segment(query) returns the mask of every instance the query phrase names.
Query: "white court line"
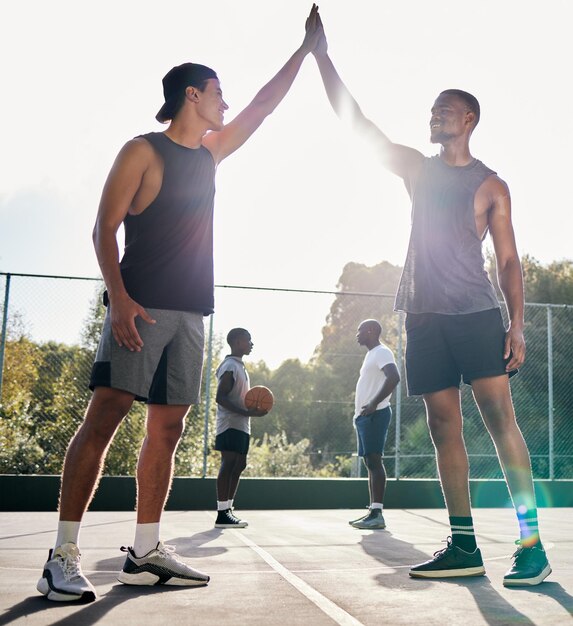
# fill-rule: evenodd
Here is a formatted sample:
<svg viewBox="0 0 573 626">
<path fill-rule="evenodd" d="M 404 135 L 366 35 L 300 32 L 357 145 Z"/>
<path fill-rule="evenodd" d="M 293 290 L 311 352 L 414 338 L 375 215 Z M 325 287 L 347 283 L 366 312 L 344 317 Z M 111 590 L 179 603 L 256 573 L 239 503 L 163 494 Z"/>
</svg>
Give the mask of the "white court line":
<svg viewBox="0 0 573 626">
<path fill-rule="evenodd" d="M 334 621 L 341 626 L 364 626 L 357 620 L 341 608 L 294 574 L 282 565 L 268 553 L 247 537 L 236 530 L 230 530 L 234 535 L 242 541 L 256 553 L 272 568 L 301 593 Z"/>
</svg>

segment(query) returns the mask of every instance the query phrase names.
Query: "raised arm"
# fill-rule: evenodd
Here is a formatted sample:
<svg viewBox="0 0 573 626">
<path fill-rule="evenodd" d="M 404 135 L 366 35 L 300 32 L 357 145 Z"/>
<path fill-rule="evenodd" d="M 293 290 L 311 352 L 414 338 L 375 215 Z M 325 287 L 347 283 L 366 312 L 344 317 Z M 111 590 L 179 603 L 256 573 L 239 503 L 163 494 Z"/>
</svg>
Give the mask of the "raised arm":
<svg viewBox="0 0 573 626">
<path fill-rule="evenodd" d="M 504 297 L 508 311 L 510 325 L 506 335 L 504 351 L 504 359 L 510 359 L 506 366 L 507 371 L 519 368 L 525 360 L 525 342 L 523 333 L 524 323 L 524 290 L 521 264 L 517 250 L 511 216 L 511 203 L 509 190 L 505 182 L 495 176 L 491 176 L 487 181 L 492 200 L 488 221 L 488 225 L 492 238 L 496 256 L 498 281 Z"/>
<path fill-rule="evenodd" d="M 129 142 L 122 148 L 109 174 L 103 191 L 93 232 L 93 242 L 97 258 L 108 293 L 113 335 L 118 344 L 132 351 L 140 351 L 143 343 L 137 331 L 134 320 L 138 315 L 147 322 L 154 323 L 153 319 L 146 313 L 145 309 L 131 299 L 127 293 L 121 276 L 119 264 L 119 251 L 116 237 L 118 229 L 129 210 L 140 186 L 152 154 L 152 149 L 144 139 L 137 139 Z"/>
<path fill-rule="evenodd" d="M 407 178 L 422 161 L 423 155 L 415 149 L 394 143 L 370 120 L 363 113 L 360 107 L 340 77 L 333 63 L 328 54 L 328 46 L 320 16 L 317 16 L 319 35 L 317 45 L 313 51 L 323 82 L 328 98 L 336 114 L 356 131 L 363 136 L 373 145 L 385 167 L 402 178 Z"/>
<path fill-rule="evenodd" d="M 217 164 L 235 151 L 248 139 L 261 124 L 268 115 L 272 113 L 286 95 L 298 73 L 304 59 L 314 48 L 318 37 L 317 6 L 313 4 L 311 11 L 306 21 L 306 30 L 304 39 L 301 45 L 273 78 L 264 86 L 260 90 L 248 106 L 220 131 L 210 133 L 204 138 L 203 143 L 212 153 Z"/>
</svg>

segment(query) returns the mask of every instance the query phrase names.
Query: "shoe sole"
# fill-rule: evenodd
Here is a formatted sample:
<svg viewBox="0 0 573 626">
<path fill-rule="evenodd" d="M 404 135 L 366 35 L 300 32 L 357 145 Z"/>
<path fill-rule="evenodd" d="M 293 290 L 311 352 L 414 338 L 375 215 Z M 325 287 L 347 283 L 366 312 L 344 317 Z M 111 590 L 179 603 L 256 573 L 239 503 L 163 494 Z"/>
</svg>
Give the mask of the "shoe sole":
<svg viewBox="0 0 573 626">
<path fill-rule="evenodd" d="M 552 570 L 549 563 L 542 571 L 538 576 L 532 578 L 526 579 L 508 579 L 504 578 L 503 585 L 507 587 L 528 586 L 534 586 L 542 583 L 544 579 L 552 573 Z"/>
<path fill-rule="evenodd" d="M 376 525 L 368 526 L 357 524 L 352 524 L 351 526 L 357 529 L 371 530 L 380 529 L 385 529 L 387 525 Z"/>
<path fill-rule="evenodd" d="M 150 572 L 141 572 L 137 574 L 130 574 L 123 571 L 117 576 L 117 580 L 123 584 L 137 586 L 153 586 L 157 585 L 180 586 L 204 586 L 208 584 L 210 577 L 205 580 L 179 578 L 175 576 L 170 578 L 166 581 L 162 582 L 159 576 Z"/>
<path fill-rule="evenodd" d="M 217 523 L 213 526 L 216 528 L 245 528 L 249 525 L 245 521 L 244 523 L 232 524 Z"/>
<path fill-rule="evenodd" d="M 409 573 L 410 577 L 417 578 L 433 578 L 438 579 L 456 577 L 476 577 L 485 575 L 485 569 L 482 565 L 478 567 L 446 570 L 422 571 L 410 571 Z"/>
<path fill-rule="evenodd" d="M 93 602 L 96 598 L 96 594 L 92 592 L 85 592 L 79 595 L 75 594 L 68 594 L 53 590 L 50 586 L 48 580 L 42 577 L 38 582 L 36 588 L 41 594 L 45 595 L 48 600 L 59 602 L 76 602 L 80 601 L 87 602 Z"/>
</svg>

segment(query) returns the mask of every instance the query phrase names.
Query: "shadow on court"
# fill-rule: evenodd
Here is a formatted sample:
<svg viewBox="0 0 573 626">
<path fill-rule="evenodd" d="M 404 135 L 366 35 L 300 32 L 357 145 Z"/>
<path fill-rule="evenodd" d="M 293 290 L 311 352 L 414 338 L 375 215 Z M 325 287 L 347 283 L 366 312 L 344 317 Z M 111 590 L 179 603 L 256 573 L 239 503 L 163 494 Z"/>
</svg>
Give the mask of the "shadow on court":
<svg viewBox="0 0 573 626">
<path fill-rule="evenodd" d="M 487 575 L 478 577 L 462 577 L 438 580 L 414 579 L 408 575 L 408 569 L 403 567 L 404 562 L 415 564 L 425 561 L 429 558 L 427 554 L 418 550 L 411 544 L 396 538 L 388 531 L 375 531 L 361 537 L 360 545 L 367 554 L 381 563 L 386 568 L 400 568 L 393 571 L 386 570 L 375 577 L 379 585 L 389 589 L 409 589 L 417 591 L 426 590 L 431 597 L 436 585 L 454 587 L 465 590 L 471 595 L 485 622 L 491 626 L 498 626 L 502 624 L 521 624 L 535 626 L 535 622 L 518 610 L 495 589 Z M 528 593 L 541 594 L 553 598 L 568 612 L 573 616 L 573 598 L 560 584 L 547 581 L 541 585 L 530 588 L 511 589 L 511 593 Z M 396 572 L 402 572 L 397 577 Z"/>
<path fill-rule="evenodd" d="M 75 603 L 66 605 L 67 610 L 74 610 L 72 613 L 60 619 L 54 618 L 44 621 L 52 626 L 86 626 L 104 621 L 105 616 L 123 603 L 137 601 L 137 599 L 161 594 L 164 600 L 167 600 L 166 594 L 196 591 L 198 592 L 205 587 L 167 587 L 163 586 L 151 587 L 142 587 L 126 586 L 119 583 L 111 588 L 108 592 L 98 597 L 97 601 L 86 603 Z M 62 607 L 60 603 L 51 602 L 43 597 L 37 596 L 28 598 L 8 610 L 6 614 L 0 618 L 0 625 L 10 624 L 21 618 L 28 618 L 35 613 L 55 613 L 61 611 Z M 100 576 L 94 575 L 89 577 L 94 584 L 103 582 Z"/>
<path fill-rule="evenodd" d="M 478 510 L 481 548 L 487 573 L 484 577 L 437 580 L 409 578 L 409 566 L 424 561 L 444 545 L 433 541 L 447 534 L 447 516 L 445 510 L 388 510 L 389 530 L 363 531 L 350 528 L 347 522 L 357 511 L 336 510 L 246 511 L 251 525 L 243 531 L 214 529 L 212 511 L 165 512 L 161 534 L 191 566 L 211 574 L 211 584 L 201 587 L 142 587 L 121 585 L 116 578 L 126 556 L 117 549 L 124 538 L 131 537 L 136 516 L 122 512 L 88 512 L 82 534 L 83 569 L 98 591 L 98 601 L 89 604 L 51 602 L 37 593 L 35 586 L 55 532 L 45 530 L 56 522 L 56 513 L 3 513 L 0 517 L 0 626 L 91 626 L 95 624 L 217 624 L 227 621 L 254 626 L 330 626 L 334 624 L 359 626 L 408 625 L 421 621 L 428 626 L 505 626 L 517 624 L 528 626 L 554 626 L 573 622 L 573 543 L 570 538 L 571 509 L 544 509 L 541 514 L 553 573 L 546 582 L 536 587 L 507 589 L 502 586 L 503 575 L 509 566 L 514 522 L 512 510 Z"/>
<path fill-rule="evenodd" d="M 81 602 L 65 603 L 53 602 L 39 595 L 27 598 L 5 611 L 0 617 L 0 626 L 6 625 L 39 613 L 43 614 L 44 622 L 54 626 L 86 626 L 98 623 L 110 612 L 125 602 L 135 602 L 139 599 L 161 594 L 204 590 L 206 585 L 194 587 L 158 586 L 127 586 L 117 581 L 117 575 L 123 566 L 126 557 L 122 552 L 119 556 L 97 561 L 96 571 L 89 574 L 90 581 L 97 588 L 112 585 L 109 591 L 98 596 L 96 602 Z M 166 541 L 167 544 L 173 543 L 177 546 L 178 554 L 186 558 L 206 558 L 223 554 L 227 549 L 223 547 L 205 547 L 205 544 L 217 539 L 221 533 L 221 529 L 214 529 L 189 536 Z M 62 618 L 51 617 L 50 613 L 60 613 L 62 609 L 74 612 Z M 112 524 L 111 523 L 91 525 L 100 527 Z M 37 572 L 39 577 L 41 570 L 41 564 Z M 163 599 L 167 600 L 166 596 L 162 595 Z"/>
</svg>

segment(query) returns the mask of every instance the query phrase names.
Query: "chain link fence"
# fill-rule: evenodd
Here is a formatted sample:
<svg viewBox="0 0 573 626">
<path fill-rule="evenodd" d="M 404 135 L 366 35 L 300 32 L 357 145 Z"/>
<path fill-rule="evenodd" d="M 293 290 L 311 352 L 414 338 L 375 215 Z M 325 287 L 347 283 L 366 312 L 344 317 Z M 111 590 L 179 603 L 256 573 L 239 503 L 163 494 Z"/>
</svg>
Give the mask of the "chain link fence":
<svg viewBox="0 0 573 626">
<path fill-rule="evenodd" d="M 241 326 L 250 330 L 256 347 L 246 361 L 252 384 L 266 384 L 275 393 L 275 407 L 265 418 L 252 418 L 253 435 L 246 476 L 358 476 L 363 471 L 356 455 L 356 442 L 352 422 L 354 389 L 365 351 L 355 341 L 356 326 L 364 319 L 376 318 L 383 324 L 383 341 L 393 349 L 404 382 L 404 343 L 403 316 L 393 311 L 393 295 L 346 292 L 324 292 L 231 286 L 216 287 L 216 314 L 205 319 L 206 338 L 202 404 L 191 409 L 177 455 L 176 474 L 180 476 L 216 476 L 220 457 L 211 448 L 214 438 L 216 367 L 226 353 L 225 336 L 232 327 Z M 104 311 L 100 298 L 103 286 L 100 280 L 0 273 L 0 307 L 2 323 L 0 347 L 0 474 L 59 474 L 67 445 L 82 419 L 90 395 L 87 384 Z M 535 479 L 573 479 L 573 391 L 571 381 L 573 354 L 573 306 L 528 304 L 526 310 L 527 362 L 511 383 L 517 418 L 530 450 Z M 436 465 L 421 398 L 407 396 L 402 383 L 392 398 L 393 416 L 385 452 L 385 464 L 390 478 L 436 478 Z M 470 387 L 462 387 L 465 438 L 470 458 L 472 478 L 503 478 L 495 451 L 473 400 Z M 120 428 L 106 460 L 105 474 L 132 475 L 145 428 L 145 407 L 136 403 Z"/>
</svg>

